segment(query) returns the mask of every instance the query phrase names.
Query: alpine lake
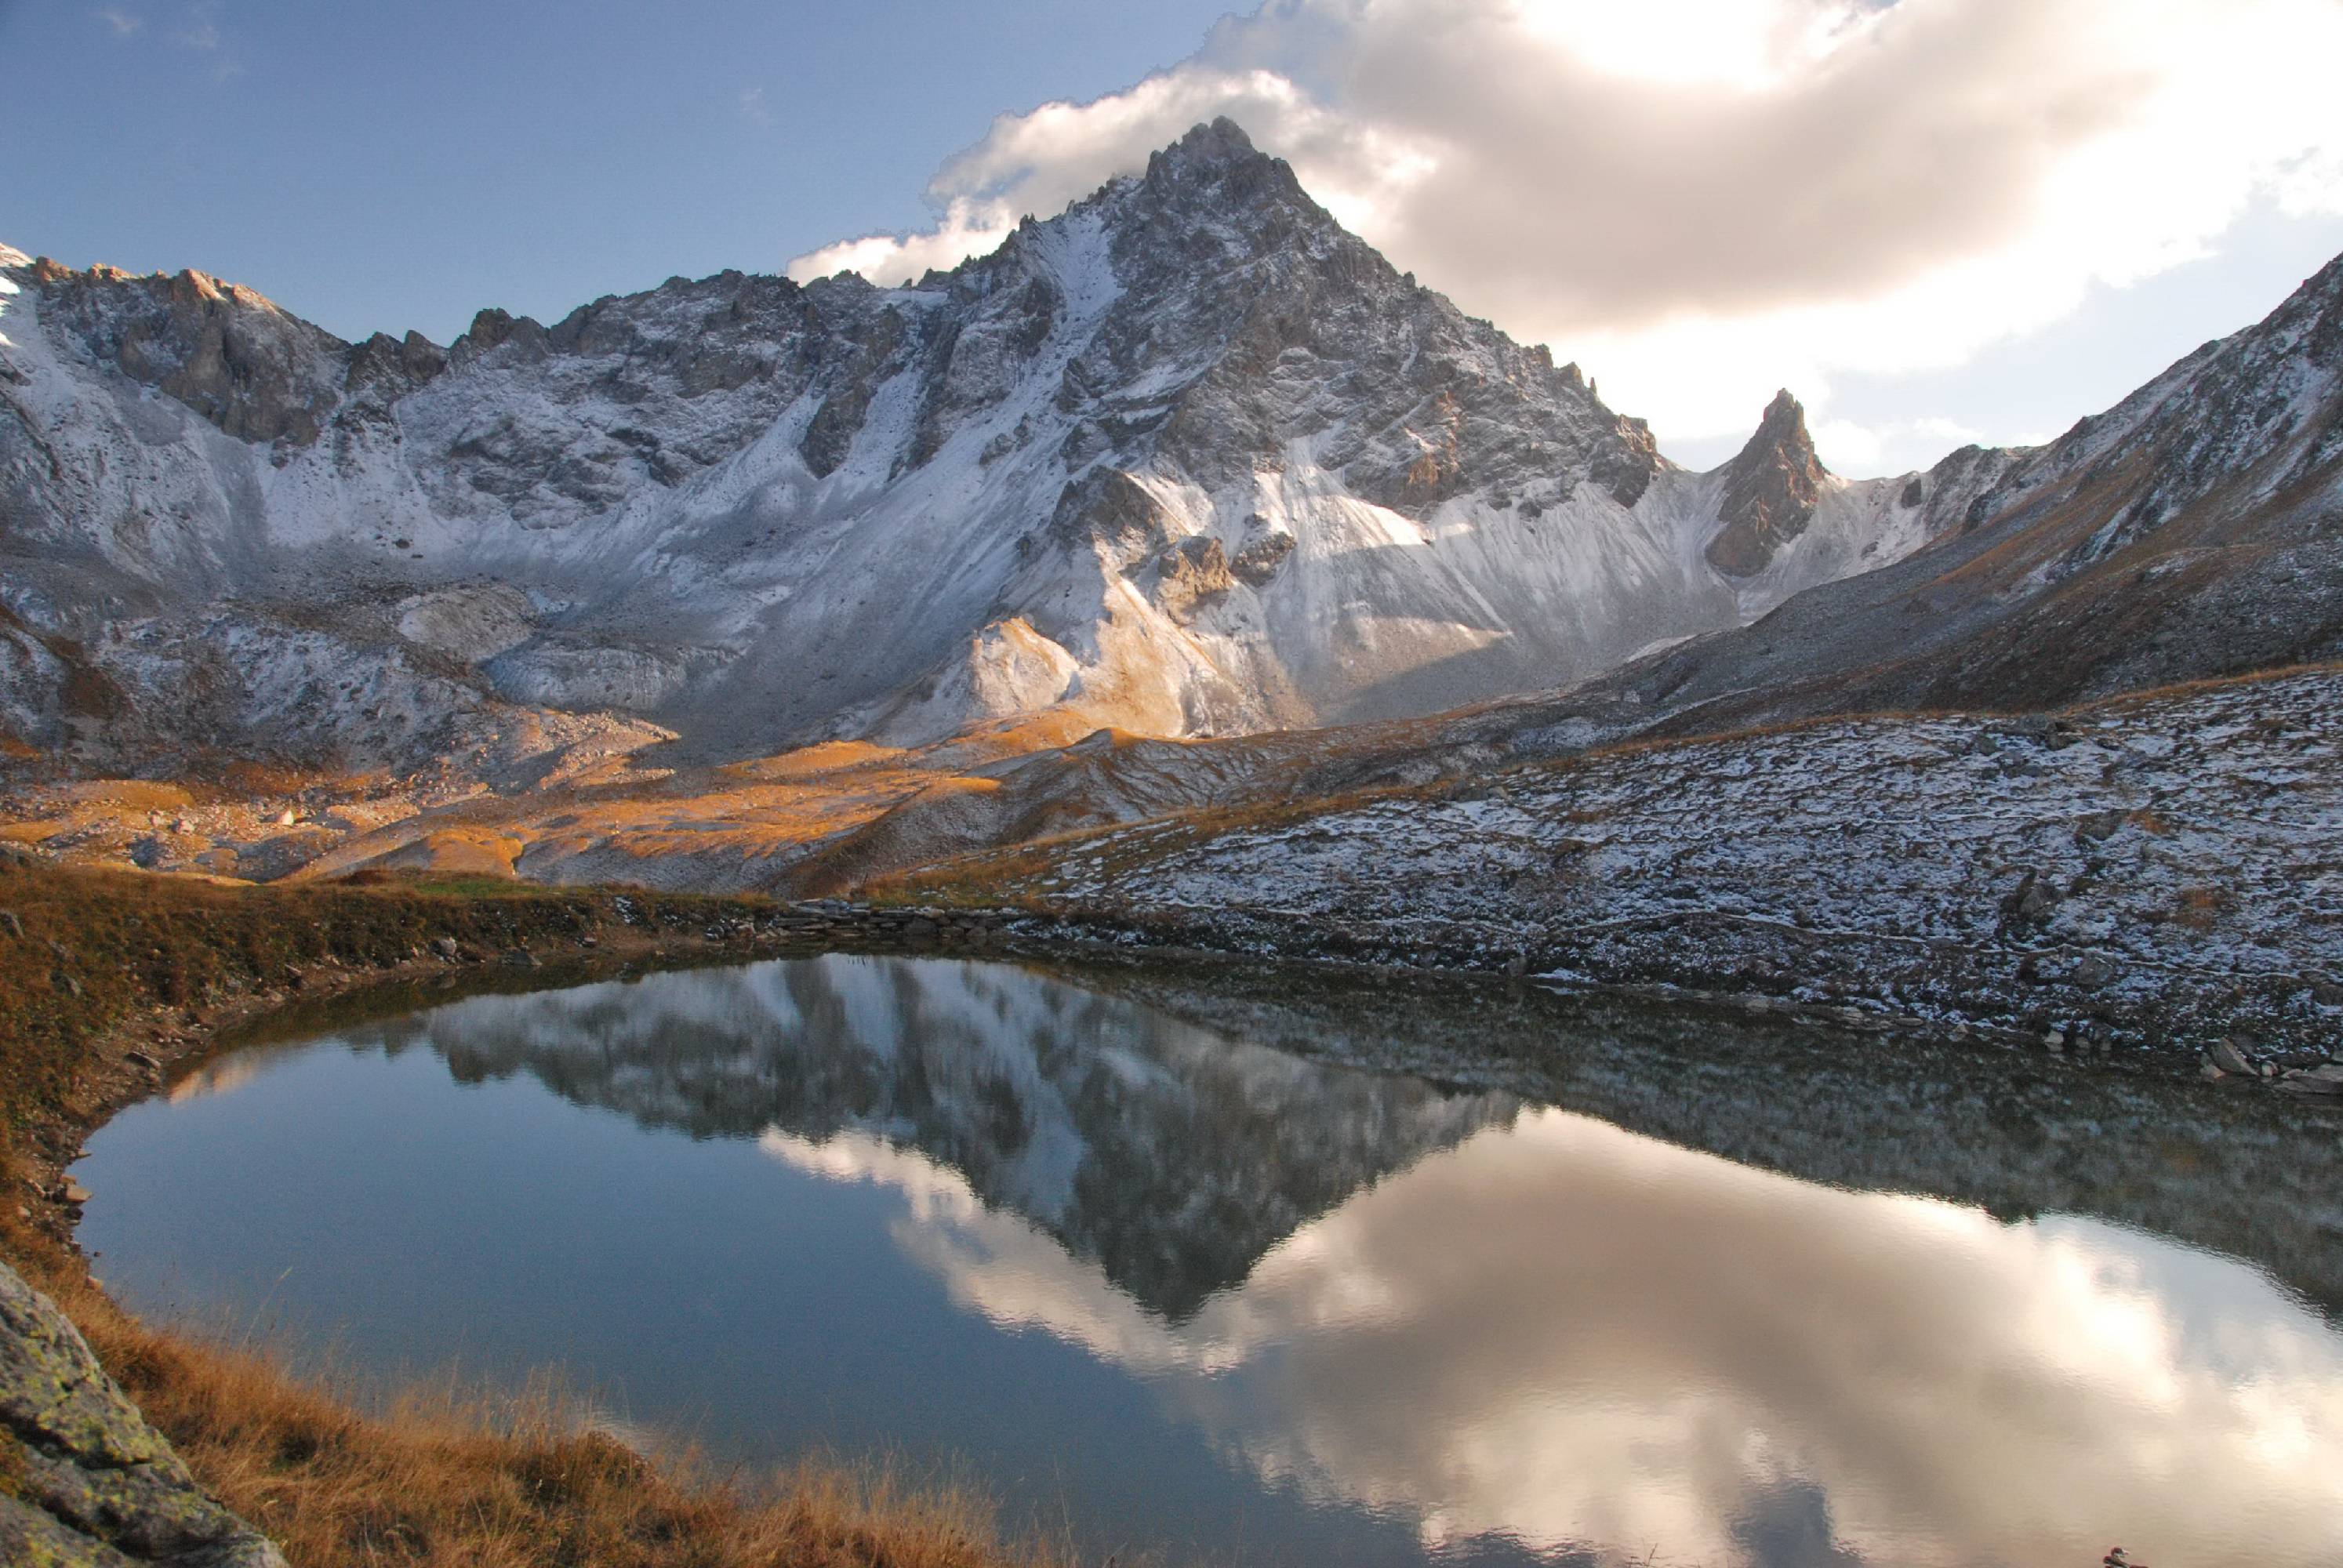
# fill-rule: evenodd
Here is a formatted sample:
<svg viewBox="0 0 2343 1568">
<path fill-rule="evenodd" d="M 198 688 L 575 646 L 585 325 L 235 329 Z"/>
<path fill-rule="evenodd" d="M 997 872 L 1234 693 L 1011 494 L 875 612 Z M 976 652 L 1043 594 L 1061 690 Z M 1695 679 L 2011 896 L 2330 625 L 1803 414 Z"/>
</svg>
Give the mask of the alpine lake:
<svg viewBox="0 0 2343 1568">
<path fill-rule="evenodd" d="M 979 1484 L 1010 1526 L 1066 1537 L 1089 1562 L 2094 1568 L 2113 1545 L 2151 1568 L 2330 1568 L 2343 1551 L 2343 1114 L 2269 1091 L 2183 1081 L 2169 1064 L 2096 1060 L 1703 1007 L 1313 971 L 827 955 L 446 1000 L 231 1049 L 101 1129 L 75 1174 L 93 1192 L 79 1235 L 114 1295 L 151 1321 L 276 1345 L 299 1368 L 383 1387 L 449 1374 L 496 1389 L 556 1377 L 590 1419 L 651 1450 L 682 1444 L 752 1473 L 823 1451 Z"/>
</svg>

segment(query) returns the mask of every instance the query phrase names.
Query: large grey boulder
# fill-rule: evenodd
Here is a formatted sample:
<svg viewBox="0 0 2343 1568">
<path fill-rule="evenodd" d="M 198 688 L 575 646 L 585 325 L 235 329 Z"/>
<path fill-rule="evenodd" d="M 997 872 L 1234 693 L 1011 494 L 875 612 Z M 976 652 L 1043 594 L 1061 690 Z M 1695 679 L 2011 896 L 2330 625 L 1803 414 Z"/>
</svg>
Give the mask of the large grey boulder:
<svg viewBox="0 0 2343 1568">
<path fill-rule="evenodd" d="M 133 1563 L 178 1568 L 286 1568 L 283 1557 L 268 1541 L 203 1492 L 176 1454 L 104 1371 L 84 1339 L 55 1305 L 0 1262 L 0 1562 L 29 1568 L 121 1568 Z"/>
</svg>

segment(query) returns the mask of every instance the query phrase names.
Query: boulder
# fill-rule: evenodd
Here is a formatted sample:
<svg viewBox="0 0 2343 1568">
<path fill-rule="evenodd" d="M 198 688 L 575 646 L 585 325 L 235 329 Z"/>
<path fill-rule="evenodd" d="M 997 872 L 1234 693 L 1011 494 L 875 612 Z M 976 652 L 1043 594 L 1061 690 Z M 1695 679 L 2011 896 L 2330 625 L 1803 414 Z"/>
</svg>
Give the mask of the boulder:
<svg viewBox="0 0 2343 1568">
<path fill-rule="evenodd" d="M 2113 960 L 2102 954 L 2089 953 L 2078 960 L 2069 977 L 2074 986 L 2086 990 L 2097 990 L 2113 982 L 2117 977 L 2117 969 Z"/>
<path fill-rule="evenodd" d="M 2025 871 L 2018 883 L 2003 898 L 2002 908 L 2005 921 L 2013 924 L 2035 924 L 2046 920 L 2055 909 L 2056 901 L 2055 890 L 2038 871 L 2030 869 Z"/>
<path fill-rule="evenodd" d="M 0 1264 L 0 1444 L 13 1446 L 11 1483 L 0 1495 L 0 1562 L 96 1568 L 146 1563 L 178 1568 L 287 1568 L 282 1555 L 264 1537 L 205 1493 L 167 1443 L 109 1378 L 70 1321 L 5 1264 Z"/>
<path fill-rule="evenodd" d="M 2312 1069 L 2289 1070 L 2278 1081 L 2278 1087 L 2300 1094 L 2343 1097 L 2343 1062 L 2329 1062 Z"/>
</svg>

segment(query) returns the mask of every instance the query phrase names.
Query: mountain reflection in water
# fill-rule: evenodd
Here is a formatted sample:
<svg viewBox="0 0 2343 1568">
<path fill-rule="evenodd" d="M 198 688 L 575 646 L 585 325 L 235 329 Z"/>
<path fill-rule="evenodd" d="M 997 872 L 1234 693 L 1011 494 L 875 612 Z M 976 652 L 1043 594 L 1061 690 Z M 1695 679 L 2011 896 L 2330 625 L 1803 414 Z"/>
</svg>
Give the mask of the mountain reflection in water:
<svg viewBox="0 0 2343 1568">
<path fill-rule="evenodd" d="M 467 1001 L 337 1035 L 357 1051 L 428 1045 L 463 1082 L 529 1076 L 566 1099 L 701 1139 L 746 1138 L 790 1171 L 895 1195 L 888 1238 L 959 1307 L 1008 1331 L 1038 1330 L 1144 1384 L 1160 1412 L 1269 1491 L 1407 1519 L 1423 1550 L 1513 1548 L 1571 1561 L 1756 1564 L 2089 1564 L 2117 1540 L 2159 1568 L 2343 1562 L 2343 1340 L 2317 1312 L 2247 1265 L 2089 1218 L 2010 1224 L 1947 1201 L 1812 1184 L 1492 1091 L 1458 1092 L 1251 1046 L 1164 1011 L 998 964 L 829 958 Z M 266 1087 L 249 1053 L 215 1070 L 242 1095 Z"/>
<path fill-rule="evenodd" d="M 993 965 L 835 959 L 651 977 L 639 983 L 469 1002 L 385 1029 L 387 1046 L 427 1040 L 462 1082 L 525 1070 L 564 1097 L 699 1137 L 762 1135 L 771 1129 L 814 1140 L 851 1130 L 915 1150 L 956 1171 L 982 1202 L 1023 1215 L 1150 1309 L 1177 1318 L 1242 1278 L 1267 1248 L 1383 1175 L 1517 1112 L 1518 1101 L 1504 1094 L 1452 1096 L 1414 1080 L 1327 1070 L 1283 1053 L 1242 1045 L 1157 1011 Z"/>
</svg>

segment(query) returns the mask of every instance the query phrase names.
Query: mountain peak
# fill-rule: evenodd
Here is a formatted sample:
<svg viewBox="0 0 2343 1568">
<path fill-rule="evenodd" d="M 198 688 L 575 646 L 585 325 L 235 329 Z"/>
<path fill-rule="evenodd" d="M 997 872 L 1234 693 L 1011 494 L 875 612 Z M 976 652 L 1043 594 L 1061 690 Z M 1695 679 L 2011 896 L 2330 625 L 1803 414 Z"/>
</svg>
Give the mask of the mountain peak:
<svg viewBox="0 0 2343 1568">
<path fill-rule="evenodd" d="M 1803 407 L 1787 389 L 1780 389 L 1765 408 L 1755 434 L 1726 467 L 1726 480 L 1719 514 L 1723 525 L 1707 548 L 1707 560 L 1719 570 L 1736 577 L 1754 576 L 1770 563 L 1780 548 L 1802 533 L 1816 509 L 1823 480 L 1829 476 L 1817 457 L 1805 421 Z"/>
<path fill-rule="evenodd" d="M 1223 115 L 1209 122 L 1200 122 L 1168 146 L 1151 156 L 1151 170 L 1159 160 L 1194 165 L 1238 163 L 1264 157 L 1241 126 Z"/>
<path fill-rule="evenodd" d="M 1735 462 L 1743 461 L 1760 449 L 1802 450 L 1808 460 L 1815 456 L 1801 403 L 1787 388 L 1778 389 L 1761 417 L 1760 427 Z"/>
<path fill-rule="evenodd" d="M 1288 164 L 1258 149 L 1241 126 L 1224 116 L 1196 126 L 1173 143 L 1151 156 L 1141 185 L 1156 194 L 1212 192 L 1240 203 L 1268 199 L 1288 203 L 1297 200 L 1314 207 Z"/>
</svg>

